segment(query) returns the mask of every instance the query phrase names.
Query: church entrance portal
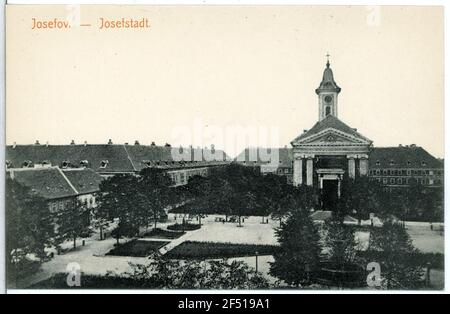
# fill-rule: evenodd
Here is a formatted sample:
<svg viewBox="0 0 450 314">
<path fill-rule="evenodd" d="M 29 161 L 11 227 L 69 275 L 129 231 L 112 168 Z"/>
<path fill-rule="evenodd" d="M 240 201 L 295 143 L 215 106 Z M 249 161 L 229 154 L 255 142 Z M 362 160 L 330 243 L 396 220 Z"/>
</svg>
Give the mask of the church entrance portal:
<svg viewBox="0 0 450 314">
<path fill-rule="evenodd" d="M 338 198 L 338 180 L 323 180 L 322 193 L 322 209 L 324 210 L 331 211 L 335 210 L 336 205 Z"/>
</svg>

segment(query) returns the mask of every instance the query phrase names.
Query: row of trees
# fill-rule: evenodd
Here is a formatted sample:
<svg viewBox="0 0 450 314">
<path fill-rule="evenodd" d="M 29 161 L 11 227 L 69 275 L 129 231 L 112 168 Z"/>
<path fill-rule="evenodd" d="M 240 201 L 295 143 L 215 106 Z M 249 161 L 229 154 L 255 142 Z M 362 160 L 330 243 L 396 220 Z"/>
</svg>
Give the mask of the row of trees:
<svg viewBox="0 0 450 314">
<path fill-rule="evenodd" d="M 387 188 L 383 186 L 377 181 L 373 181 L 366 177 L 358 177 L 354 179 L 345 178 L 341 183 L 341 196 L 336 206 L 340 206 L 340 212 L 353 216 L 359 220 L 368 219 L 370 213 L 375 213 L 378 217 L 387 218 L 395 217 L 401 220 L 426 221 L 443 221 L 444 210 L 443 207 L 444 191 L 442 187 L 426 187 L 414 181 L 408 187 L 394 188 Z"/>
<path fill-rule="evenodd" d="M 295 187 L 287 183 L 286 178 L 272 174 L 261 175 L 257 168 L 233 165 L 214 169 L 208 177 L 194 177 L 190 179 L 182 194 L 191 201 L 187 204 L 173 211 L 175 212 L 199 216 L 207 214 L 222 214 L 227 218 L 231 216 L 238 216 L 240 222 L 242 216 L 261 216 L 263 221 L 268 215 L 281 220 L 290 211 L 300 206 L 310 209 L 320 209 L 320 191 L 312 187 L 306 186 Z M 395 217 L 401 220 L 443 221 L 443 188 L 433 188 L 425 187 L 415 182 L 408 187 L 388 189 L 376 181 L 372 181 L 365 177 L 358 177 L 354 179 L 345 178 L 341 183 L 341 196 L 338 201 L 341 213 L 355 217 L 360 221 L 369 218 L 369 214 L 373 213 L 382 218 Z"/>
<path fill-rule="evenodd" d="M 146 168 L 140 172 L 138 176 L 128 175 L 116 175 L 103 181 L 100 186 L 100 192 L 98 196 L 98 205 L 94 211 L 94 218 L 93 225 L 100 230 L 100 237 L 102 238 L 104 230 L 116 219 L 117 225 L 113 231 L 113 235 L 117 240 L 117 243 L 122 236 L 131 237 L 137 236 L 141 227 L 148 228 L 152 223 L 156 229 L 159 220 L 166 215 L 166 209 L 171 206 L 185 202 L 187 194 L 182 188 L 172 187 L 172 181 L 165 171 L 161 169 L 151 168 Z"/>
<path fill-rule="evenodd" d="M 220 214 L 225 216 L 225 221 L 230 216 L 237 216 L 239 225 L 241 224 L 242 217 L 252 215 L 261 217 L 263 223 L 268 215 L 281 220 L 292 209 L 297 208 L 299 203 L 312 209 L 316 202 L 317 197 L 313 188 L 305 186 L 297 188 L 287 183 L 286 178 L 272 174 L 262 175 L 254 168 L 232 164 L 225 167 L 213 169 L 208 177 L 197 176 L 190 179 L 185 189 L 185 195 L 189 195 L 190 202 L 183 206 L 174 210 L 174 212 L 200 216 L 208 214 Z"/>
<path fill-rule="evenodd" d="M 381 271 L 377 286 L 388 289 L 414 289 L 420 287 L 423 283 L 422 277 L 424 266 L 413 259 L 418 253 L 405 229 L 402 225 L 391 220 L 386 220 L 381 228 L 373 228 L 370 233 L 369 248 L 362 257 L 359 245 L 355 238 L 354 227 L 344 224 L 342 218 L 346 214 L 338 212 L 321 226 L 314 223 L 311 218 L 309 210 L 300 207 L 289 213 L 286 220 L 275 232 L 282 250 L 274 254 L 274 261 L 271 265 L 270 273 L 289 285 L 297 287 L 307 286 L 317 283 L 321 283 L 320 279 L 324 277 L 323 265 L 338 272 L 352 269 L 348 267 L 355 266 L 353 269 L 360 269 L 361 279 L 365 281 L 365 269 L 369 263 L 374 262 L 379 263 Z M 338 278 L 332 275 L 336 285 L 341 285 L 339 281 L 352 280 L 350 271 L 346 277 Z"/>
</svg>

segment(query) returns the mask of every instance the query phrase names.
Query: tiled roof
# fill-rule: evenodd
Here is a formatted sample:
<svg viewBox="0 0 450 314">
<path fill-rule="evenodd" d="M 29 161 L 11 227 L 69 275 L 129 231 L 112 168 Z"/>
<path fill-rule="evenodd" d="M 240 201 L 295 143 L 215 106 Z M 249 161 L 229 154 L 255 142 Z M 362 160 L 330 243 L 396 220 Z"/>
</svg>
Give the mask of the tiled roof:
<svg viewBox="0 0 450 314">
<path fill-rule="evenodd" d="M 173 161 L 171 153 L 172 148 L 164 146 L 128 145 L 100 144 L 83 144 L 81 145 L 10 145 L 6 147 L 6 159 L 10 168 L 18 168 L 22 167 L 24 162 L 30 161 L 34 164 L 39 164 L 46 162 L 54 166 L 65 168 L 64 163 L 66 162 L 70 163 L 70 167 L 77 167 L 84 166 L 90 168 L 99 173 L 118 173 L 138 171 L 147 166 L 148 161 L 153 161 L 152 166 L 156 166 L 157 161 L 161 167 L 171 167 L 175 165 L 174 163 L 167 163 Z M 204 149 L 192 149 L 204 152 L 210 150 Z M 199 163 L 209 164 L 205 159 Z M 226 159 L 230 158 L 224 153 Z"/>
<path fill-rule="evenodd" d="M 102 177 L 91 169 L 87 168 L 83 168 L 79 169 L 67 169 L 62 171 L 66 177 L 79 194 L 86 194 L 95 192 L 99 191 L 99 187 L 102 180 Z"/>
<path fill-rule="evenodd" d="M 369 141 L 369 140 L 359 133 L 354 129 L 350 127 L 336 117 L 332 115 L 328 115 L 328 116 L 321 120 L 316 123 L 313 127 L 296 138 L 293 142 L 300 140 L 319 133 L 324 130 L 330 128 L 336 129 L 343 132 L 364 140 Z"/>
<path fill-rule="evenodd" d="M 31 191 L 44 198 L 49 199 L 55 199 L 68 197 L 72 197 L 77 195 L 76 191 L 74 190 L 58 168 L 54 167 L 48 167 L 44 168 L 22 169 L 16 169 L 8 170 L 9 176 L 21 184 L 31 189 Z"/>
<path fill-rule="evenodd" d="M 6 147 L 6 159 L 13 165 L 10 167 L 21 168 L 24 161 L 30 161 L 37 165 L 45 161 L 49 163 L 53 166 L 58 166 L 64 169 L 63 162 L 69 162 L 74 167 L 79 167 L 83 161 L 87 161 L 89 167 L 98 172 L 130 172 L 134 171 L 132 165 L 129 160 L 127 154 L 122 145 L 106 145 L 19 145 Z M 107 166 L 104 170 L 101 167 L 103 161 L 107 162 Z"/>
<path fill-rule="evenodd" d="M 247 148 L 238 155 L 234 160 L 239 163 L 244 163 L 250 165 L 261 165 L 269 163 L 271 160 L 266 159 L 278 152 L 278 156 L 279 166 L 286 167 L 292 167 L 293 155 L 292 148 L 270 148 L 269 149 L 263 148 Z"/>
<path fill-rule="evenodd" d="M 417 146 L 401 146 L 397 147 L 381 147 L 372 149 L 369 156 L 369 164 L 370 168 L 443 168 L 443 164 L 421 147 Z"/>
</svg>

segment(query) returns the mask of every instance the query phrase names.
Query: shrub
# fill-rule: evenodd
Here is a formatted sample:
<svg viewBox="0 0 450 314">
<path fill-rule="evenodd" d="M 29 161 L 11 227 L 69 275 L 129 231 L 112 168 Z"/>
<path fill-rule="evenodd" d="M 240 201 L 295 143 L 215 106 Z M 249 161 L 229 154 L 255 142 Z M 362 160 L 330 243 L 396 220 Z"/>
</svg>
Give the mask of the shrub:
<svg viewBox="0 0 450 314">
<path fill-rule="evenodd" d="M 117 245 L 105 255 L 123 256 L 144 257 L 149 256 L 152 252 L 156 251 L 162 247 L 171 242 L 163 241 L 151 241 L 133 240 L 126 243 Z"/>
<path fill-rule="evenodd" d="M 171 225 L 167 226 L 168 231 L 169 230 L 178 231 L 191 231 L 196 230 L 201 228 L 201 225 L 197 224 L 189 224 L 191 223 L 179 224 L 178 223 Z"/>
<path fill-rule="evenodd" d="M 159 228 L 155 228 L 150 231 L 145 233 L 142 237 L 155 238 L 172 239 L 176 239 L 187 233 L 180 231 L 174 231 L 164 230 Z"/>
<path fill-rule="evenodd" d="M 278 251 L 280 247 L 269 245 L 239 244 L 210 242 L 200 242 L 186 241 L 174 248 L 165 255 L 166 258 L 177 259 L 203 259 L 226 258 L 232 257 L 255 256 L 256 252 L 260 255 L 271 255 Z"/>
</svg>

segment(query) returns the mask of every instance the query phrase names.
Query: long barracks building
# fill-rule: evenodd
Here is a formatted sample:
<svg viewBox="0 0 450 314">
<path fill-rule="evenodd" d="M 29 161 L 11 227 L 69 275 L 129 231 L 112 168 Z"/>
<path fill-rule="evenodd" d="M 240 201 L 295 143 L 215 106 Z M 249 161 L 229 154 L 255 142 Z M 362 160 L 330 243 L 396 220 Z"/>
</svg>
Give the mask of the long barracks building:
<svg viewBox="0 0 450 314">
<path fill-rule="evenodd" d="M 189 178 L 195 175 L 206 175 L 211 168 L 221 166 L 230 163 L 230 159 L 225 152 L 212 148 L 173 148 L 168 144 L 159 147 L 153 143 L 149 145 L 140 145 L 137 140 L 134 145 L 124 144 L 113 144 L 111 140 L 107 144 L 76 144 L 72 141 L 71 145 L 50 145 L 37 142 L 33 145 L 10 145 L 6 147 L 6 163 L 7 169 L 22 168 L 58 167 L 63 170 L 74 168 L 89 168 L 103 177 L 109 177 L 116 174 L 136 174 L 145 168 L 156 168 L 165 169 L 172 179 L 175 185 L 183 185 L 187 183 Z"/>
</svg>

